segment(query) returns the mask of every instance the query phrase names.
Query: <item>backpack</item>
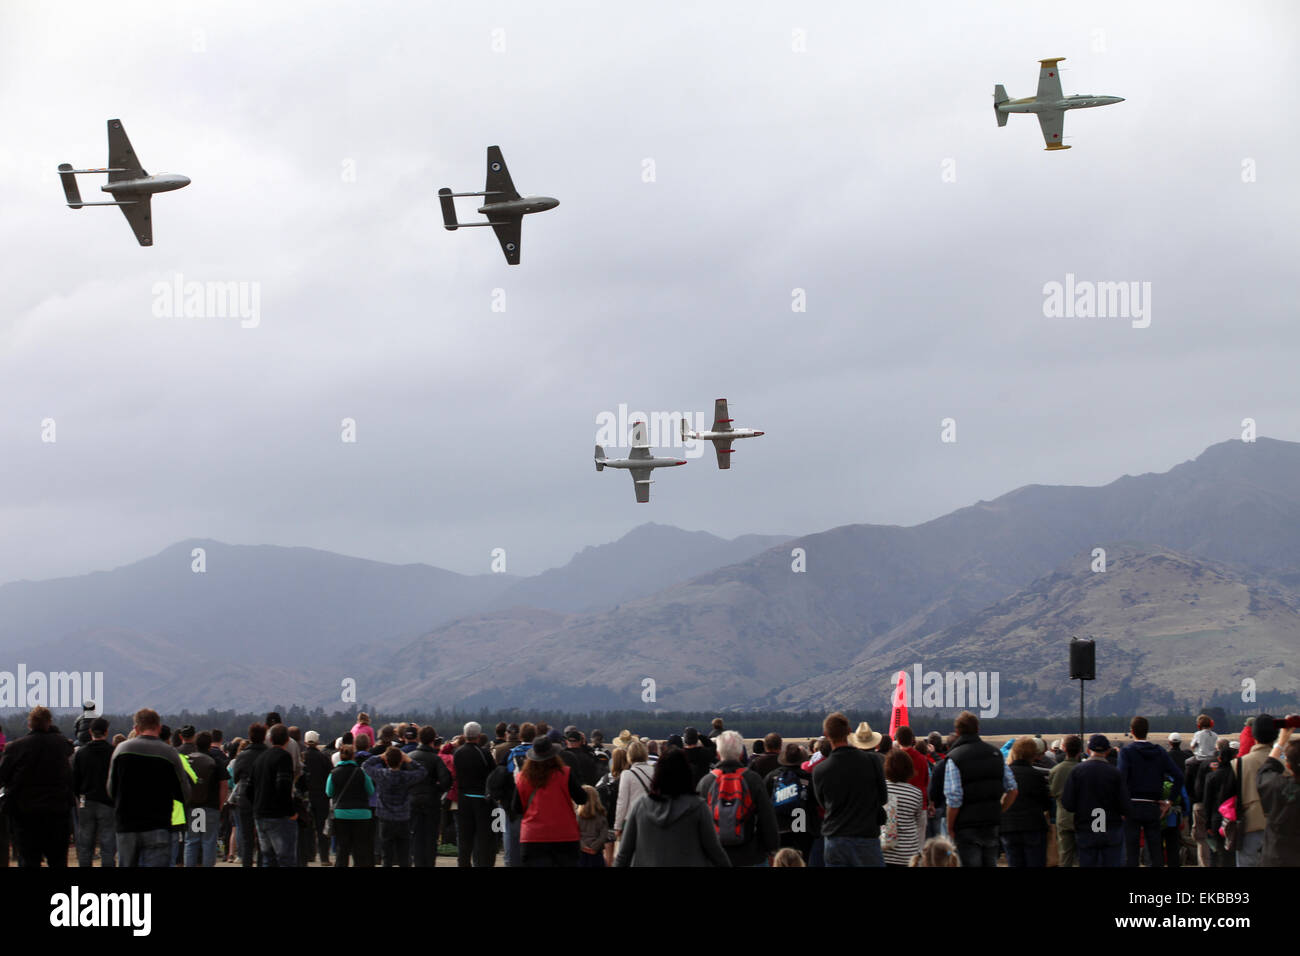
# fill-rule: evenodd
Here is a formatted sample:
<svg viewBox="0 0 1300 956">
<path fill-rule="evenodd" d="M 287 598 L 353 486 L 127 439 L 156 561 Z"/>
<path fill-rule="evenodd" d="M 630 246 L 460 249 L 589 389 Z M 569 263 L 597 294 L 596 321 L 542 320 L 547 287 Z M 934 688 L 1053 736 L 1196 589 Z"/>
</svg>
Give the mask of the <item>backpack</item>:
<svg viewBox="0 0 1300 956">
<path fill-rule="evenodd" d="M 778 819 L 778 827 L 781 832 L 790 832 L 795 810 L 807 808 L 808 778 L 800 775 L 794 768 L 787 767 L 781 769 L 772 784 L 772 803 Z"/>
<path fill-rule="evenodd" d="M 203 807 L 207 805 L 211 780 L 211 773 L 205 774 L 200 772 L 200 768 L 195 766 L 193 762 L 187 761 L 195 776 L 191 781 L 190 796 L 187 806 L 192 807 Z"/>
<path fill-rule="evenodd" d="M 880 835 L 880 843 L 882 851 L 892 851 L 897 847 L 899 834 L 898 833 L 897 808 L 896 798 L 891 794 L 885 806 L 886 822 L 881 826 Z"/>
<path fill-rule="evenodd" d="M 711 770 L 712 778 L 706 800 L 719 836 L 720 843 L 724 846 L 736 846 L 745 844 L 752 835 L 754 815 L 754 800 L 748 784 L 744 778 L 746 770 L 739 768 L 726 774 L 720 769 Z"/>
</svg>

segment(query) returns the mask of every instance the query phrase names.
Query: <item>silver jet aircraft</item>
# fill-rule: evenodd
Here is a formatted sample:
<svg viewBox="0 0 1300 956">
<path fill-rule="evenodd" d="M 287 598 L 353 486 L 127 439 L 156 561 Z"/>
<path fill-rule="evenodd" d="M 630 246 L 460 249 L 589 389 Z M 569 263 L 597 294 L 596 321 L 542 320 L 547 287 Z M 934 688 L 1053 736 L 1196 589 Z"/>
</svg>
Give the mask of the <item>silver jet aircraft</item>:
<svg viewBox="0 0 1300 956">
<path fill-rule="evenodd" d="M 560 203 L 557 199 L 541 196 L 521 197 L 514 186 L 499 147 L 490 145 L 487 149 L 487 169 L 485 189 L 481 192 L 457 193 L 446 187 L 440 189 L 439 194 L 445 227 L 450 232 L 459 228 L 492 226 L 508 263 L 514 265 L 520 262 L 520 245 L 522 217 L 527 214 L 545 211 L 556 207 Z M 489 197 L 477 211 L 488 218 L 488 222 L 458 223 L 455 210 L 454 197 L 478 196 Z"/>
<path fill-rule="evenodd" d="M 629 459 L 608 459 L 601 445 L 595 445 L 595 465 L 598 473 L 607 467 L 631 470 L 636 500 L 640 503 L 647 503 L 649 498 L 652 470 L 656 468 L 685 465 L 688 461 L 679 459 L 653 457 L 650 452 L 645 421 L 633 422 L 632 444 Z"/>
<path fill-rule="evenodd" d="M 751 429 L 733 429 L 726 398 L 720 398 L 715 401 L 715 418 L 712 430 L 699 432 L 688 431 L 686 418 L 681 418 L 681 435 L 683 440 L 709 440 L 714 443 L 718 469 L 729 469 L 733 440 L 763 436 L 764 432 Z"/>
<path fill-rule="evenodd" d="M 120 120 L 111 118 L 107 123 L 109 155 L 107 168 L 77 170 L 65 162 L 58 167 L 69 208 L 79 209 L 85 206 L 120 206 L 141 247 L 152 245 L 151 196 L 155 193 L 181 189 L 192 181 L 184 175 L 162 173 L 151 176 L 145 171 L 136 157 Z M 106 172 L 108 180 L 101 190 L 114 196 L 114 201 L 94 202 L 82 202 L 75 175 Z"/>
<path fill-rule="evenodd" d="M 1016 99 L 1009 98 L 1004 87 L 999 84 L 994 87 L 995 111 L 999 127 L 1006 126 L 1009 113 L 1032 113 L 1037 114 L 1047 150 L 1059 150 L 1072 148 L 1062 143 L 1064 114 L 1066 110 L 1103 106 L 1125 101 L 1123 97 L 1086 94 L 1063 96 L 1057 64 L 1066 58 L 1040 59 L 1040 72 L 1036 96 Z"/>
</svg>

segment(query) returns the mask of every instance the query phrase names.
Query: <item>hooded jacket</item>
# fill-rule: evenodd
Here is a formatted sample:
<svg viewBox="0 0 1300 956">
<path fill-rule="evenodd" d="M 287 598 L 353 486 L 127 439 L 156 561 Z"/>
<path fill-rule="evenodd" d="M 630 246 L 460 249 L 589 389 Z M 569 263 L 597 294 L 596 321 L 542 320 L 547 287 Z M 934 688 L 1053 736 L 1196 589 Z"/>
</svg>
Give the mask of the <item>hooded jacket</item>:
<svg viewBox="0 0 1300 956">
<path fill-rule="evenodd" d="M 732 864 L 720 843 L 707 803 L 693 793 L 667 798 L 649 794 L 638 800 L 627 817 L 615 863 L 616 867 L 728 867 Z"/>
<path fill-rule="evenodd" d="M 378 818 L 382 821 L 403 822 L 410 819 L 412 789 L 428 776 L 424 766 L 413 760 L 397 769 L 389 768 L 382 756 L 371 756 L 362 766 L 363 771 L 375 782 L 377 800 L 375 804 Z"/>
<path fill-rule="evenodd" d="M 70 811 L 75 802 L 71 761 L 73 750 L 72 743 L 54 730 L 46 731 L 33 731 L 17 739 L 7 747 L 0 762 L 0 786 L 7 789 L 10 810 L 20 814 L 61 814 Z"/>
<path fill-rule="evenodd" d="M 1173 780 L 1173 793 L 1179 792 L 1184 786 L 1184 774 L 1164 748 L 1145 740 L 1136 740 L 1123 747 L 1119 753 L 1117 767 L 1125 783 L 1131 800 L 1155 801 L 1161 799 L 1165 778 L 1168 774 Z"/>
</svg>

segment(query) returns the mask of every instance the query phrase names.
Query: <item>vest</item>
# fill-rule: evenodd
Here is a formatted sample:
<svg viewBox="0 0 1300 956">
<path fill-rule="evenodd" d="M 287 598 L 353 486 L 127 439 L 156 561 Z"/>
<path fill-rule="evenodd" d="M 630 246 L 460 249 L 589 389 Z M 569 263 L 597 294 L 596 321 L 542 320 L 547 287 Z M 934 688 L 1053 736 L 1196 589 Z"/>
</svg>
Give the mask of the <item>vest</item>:
<svg viewBox="0 0 1300 956">
<path fill-rule="evenodd" d="M 1004 762 L 1001 752 L 975 735 L 964 735 L 958 738 L 949 752 L 948 759 L 953 762 L 959 772 L 963 791 L 962 805 L 958 811 L 955 824 L 956 829 L 997 826 L 1001 816 L 1000 802 L 1004 791 Z"/>
</svg>

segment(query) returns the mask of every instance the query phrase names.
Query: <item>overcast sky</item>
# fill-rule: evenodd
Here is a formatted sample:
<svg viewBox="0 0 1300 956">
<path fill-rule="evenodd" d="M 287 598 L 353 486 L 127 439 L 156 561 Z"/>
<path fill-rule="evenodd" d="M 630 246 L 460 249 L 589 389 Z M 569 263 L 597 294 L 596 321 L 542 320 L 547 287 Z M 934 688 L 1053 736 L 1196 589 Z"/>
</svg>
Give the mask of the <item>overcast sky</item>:
<svg viewBox="0 0 1300 956">
<path fill-rule="evenodd" d="M 9 3 L 0 6 L 0 204 L 6 254 L 0 258 L 0 581 L 68 575 L 130 563 L 184 538 L 310 546 L 370 558 L 486 573 L 492 548 L 506 548 L 510 573 L 535 573 L 649 520 L 731 536 L 752 532 L 802 534 L 854 522 L 914 524 L 1028 483 L 1093 484 L 1176 465 L 1256 419 L 1260 434 L 1296 441 L 1298 148 L 1293 83 L 1300 10 L 1294 3 L 1048 4 L 501 3 Z M 710 414 L 715 397 L 728 396 L 737 425 L 766 429 L 766 437 L 737 444 L 731 471 L 718 472 L 711 453 L 657 476 L 649 505 L 636 504 L 628 475 L 592 468 L 597 415 L 630 410 Z M 139 248 L 118 209 L 66 209 L 54 167 L 106 165 L 106 119 L 120 117 L 146 170 L 188 174 L 192 186 L 154 198 L 154 247 Z M 520 266 L 507 266 L 490 230 L 443 231 L 436 189 L 481 190 L 488 144 L 500 144 L 519 191 L 560 198 L 559 208 L 524 220 Z M 1063 56 L 1063 91 L 1125 96 L 1126 103 L 1066 114 L 1066 152 L 1046 152 L 1034 117 L 994 118 L 992 86 L 1033 96 L 1040 57 Z M 1070 274 L 1087 281 L 1151 283 L 1149 328 L 1123 317 L 1047 318 L 1043 287 Z M 155 316 L 155 284 L 182 281 L 257 283 L 260 318 Z M 83 197 L 98 200 L 102 177 L 82 176 Z M 939 441 L 943 418 L 956 419 L 957 442 Z M 341 441 L 343 418 L 356 420 L 356 443 Z M 806 312 L 792 312 L 793 289 L 806 290 Z M 43 420 L 54 419 L 56 442 L 41 441 Z"/>
</svg>

